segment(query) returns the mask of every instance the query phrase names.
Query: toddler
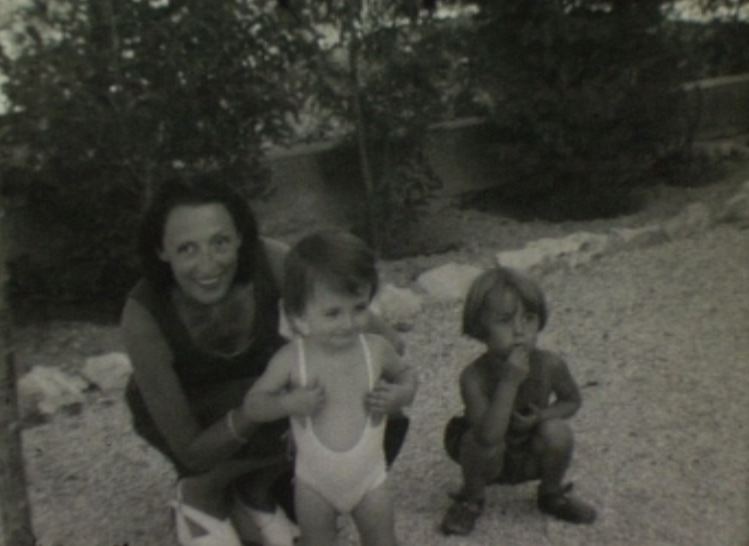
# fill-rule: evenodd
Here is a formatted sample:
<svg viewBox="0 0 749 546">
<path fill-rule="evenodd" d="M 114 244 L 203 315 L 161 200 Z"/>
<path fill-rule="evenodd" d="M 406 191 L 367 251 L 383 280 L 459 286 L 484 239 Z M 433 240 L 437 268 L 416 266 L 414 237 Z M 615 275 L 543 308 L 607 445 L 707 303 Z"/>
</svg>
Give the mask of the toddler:
<svg viewBox="0 0 749 546">
<path fill-rule="evenodd" d="M 339 513 L 351 514 L 364 546 L 395 546 L 393 509 L 386 486 L 386 463 L 383 451 L 383 433 L 387 415 L 397 412 L 412 401 L 416 387 L 415 374 L 401 360 L 386 338 L 364 332 L 371 300 L 377 288 L 377 275 L 373 253 L 361 240 L 343 231 L 323 231 L 302 239 L 287 255 L 284 269 L 283 304 L 295 338 L 274 356 L 266 371 L 256 382 L 245 398 L 244 409 L 258 423 L 290 416 L 295 447 L 295 508 L 304 546 L 329 546 L 335 543 L 337 531 L 336 520 Z"/>
<path fill-rule="evenodd" d="M 540 511 L 573 523 L 592 523 L 597 515 L 593 508 L 570 495 L 571 484 L 562 483 L 573 453 L 573 432 L 564 420 L 575 414 L 582 403 L 579 389 L 564 360 L 554 353 L 536 347 L 538 333 L 545 327 L 548 313 L 544 295 L 539 286 L 530 279 L 504 267 L 497 267 L 482 273 L 471 285 L 463 309 L 463 333 L 483 343 L 486 351 L 462 370 L 459 383 L 465 414 L 450 419 L 445 430 L 445 447 L 450 457 L 461 465 L 463 484 L 441 522 L 441 531 L 446 534 L 467 535 L 484 509 L 484 487 L 493 484 L 514 484 L 539 479 L 537 502 Z"/>
</svg>

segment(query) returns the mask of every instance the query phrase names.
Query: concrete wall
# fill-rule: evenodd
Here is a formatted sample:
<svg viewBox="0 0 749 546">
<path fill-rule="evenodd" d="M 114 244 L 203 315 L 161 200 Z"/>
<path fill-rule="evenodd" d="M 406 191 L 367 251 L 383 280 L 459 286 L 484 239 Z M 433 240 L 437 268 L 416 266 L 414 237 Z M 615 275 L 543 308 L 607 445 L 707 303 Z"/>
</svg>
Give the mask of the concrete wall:
<svg viewBox="0 0 749 546">
<path fill-rule="evenodd" d="M 731 76 L 707 79 L 685 85 L 689 93 L 691 104 L 699 122 L 697 133 L 699 138 L 703 139 L 724 138 L 749 132 L 749 73 Z"/>
<path fill-rule="evenodd" d="M 339 142 L 332 141 L 301 146 L 290 149 L 275 149 L 269 153 L 274 185 L 277 189 L 274 199 L 287 203 L 307 201 L 308 205 L 304 209 L 310 218 L 316 217 L 335 223 L 351 224 L 363 212 L 364 186 L 359 172 L 355 149 L 342 149 Z M 447 197 L 493 186 L 502 180 L 505 146 L 494 142 L 482 118 L 469 118 L 435 125 L 427 139 L 427 158 L 444 185 L 438 194 Z M 694 119 L 698 120 L 697 139 L 712 139 L 749 133 L 749 73 L 736 76 L 708 79 L 684 85 L 690 96 Z"/>
</svg>

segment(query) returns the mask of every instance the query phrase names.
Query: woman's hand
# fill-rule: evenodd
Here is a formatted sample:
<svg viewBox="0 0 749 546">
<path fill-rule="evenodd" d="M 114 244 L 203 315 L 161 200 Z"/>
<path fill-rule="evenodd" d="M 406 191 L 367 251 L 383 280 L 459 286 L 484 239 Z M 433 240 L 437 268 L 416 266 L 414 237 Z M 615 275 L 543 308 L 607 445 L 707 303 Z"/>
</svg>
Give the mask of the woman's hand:
<svg viewBox="0 0 749 546">
<path fill-rule="evenodd" d="M 409 393 L 405 392 L 405 388 L 401 385 L 389 382 L 381 378 L 375 385 L 373 389 L 365 395 L 365 407 L 370 414 L 379 415 L 386 415 L 394 413 L 401 409 L 404 405 L 408 403 Z"/>
<path fill-rule="evenodd" d="M 323 387 L 315 383 L 304 387 L 295 388 L 284 394 L 280 400 L 284 408 L 290 416 L 299 417 L 311 416 L 319 411 L 325 403 L 326 397 L 325 392 Z"/>
</svg>

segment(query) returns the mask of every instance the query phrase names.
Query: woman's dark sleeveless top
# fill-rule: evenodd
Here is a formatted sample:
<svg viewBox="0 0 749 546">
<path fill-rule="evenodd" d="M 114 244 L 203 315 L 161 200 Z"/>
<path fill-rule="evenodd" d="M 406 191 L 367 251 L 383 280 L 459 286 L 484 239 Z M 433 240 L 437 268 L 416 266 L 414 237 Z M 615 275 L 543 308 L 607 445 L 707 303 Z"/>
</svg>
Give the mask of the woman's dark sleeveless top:
<svg viewBox="0 0 749 546">
<path fill-rule="evenodd" d="M 187 328 L 180 318 L 169 291 L 158 292 L 147 280 L 141 280 L 130 293 L 130 297 L 144 306 L 155 319 L 174 355 L 174 368 L 185 389 L 202 388 L 210 384 L 243 378 L 260 376 L 270 358 L 283 342 L 278 333 L 279 312 L 278 307 L 279 298 L 277 289 L 267 282 L 263 283 L 256 281 L 254 285 L 255 317 L 250 345 L 238 354 L 230 356 L 222 356 L 202 350 L 193 340 Z"/>
<path fill-rule="evenodd" d="M 280 295 L 266 259 L 261 259 L 257 265 L 253 286 L 255 309 L 251 339 L 248 347 L 236 355 L 222 356 L 206 352 L 196 344 L 179 316 L 169 290 L 159 290 L 145 279 L 141 279 L 132 290 L 129 297 L 141 304 L 155 319 L 174 356 L 173 366 L 188 399 L 194 416 L 204 427 L 225 416 L 226 412 L 238 406 L 247 390 L 264 371 L 270 359 L 285 341 L 278 333 Z M 179 470 L 183 470 L 169 449 L 150 416 L 133 378 L 127 388 L 126 398 L 132 414 L 134 427 L 139 434 L 173 461 Z"/>
</svg>

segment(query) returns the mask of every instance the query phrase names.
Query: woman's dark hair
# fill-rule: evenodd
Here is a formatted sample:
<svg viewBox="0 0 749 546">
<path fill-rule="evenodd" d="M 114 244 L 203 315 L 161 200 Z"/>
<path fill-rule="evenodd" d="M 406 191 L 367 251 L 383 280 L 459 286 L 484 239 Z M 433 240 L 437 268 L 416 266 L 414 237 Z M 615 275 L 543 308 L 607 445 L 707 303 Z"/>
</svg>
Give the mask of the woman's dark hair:
<svg viewBox="0 0 749 546">
<path fill-rule="evenodd" d="M 253 278 L 258 257 L 262 255 L 257 223 L 247 201 L 237 192 L 232 189 L 228 182 L 228 175 L 220 171 L 215 171 L 207 173 L 178 175 L 165 180 L 157 186 L 143 212 L 140 223 L 138 237 L 138 252 L 142 265 L 144 277 L 156 287 L 163 289 L 172 285 L 174 281 L 170 265 L 159 258 L 158 253 L 162 246 L 166 220 L 170 212 L 177 206 L 197 206 L 207 204 L 221 204 L 227 209 L 242 240 L 238 253 L 238 261 L 235 282 L 247 282 Z"/>
<path fill-rule="evenodd" d="M 371 290 L 369 295 L 370 299 L 377 290 L 378 276 L 373 252 L 363 241 L 349 232 L 337 230 L 324 230 L 303 238 L 291 249 L 285 260 L 284 267 L 283 299 L 285 311 L 291 316 L 298 316 L 303 312 L 317 281 L 323 280 L 330 283 L 344 293 L 355 294 L 364 286 L 368 286 Z"/>
</svg>

